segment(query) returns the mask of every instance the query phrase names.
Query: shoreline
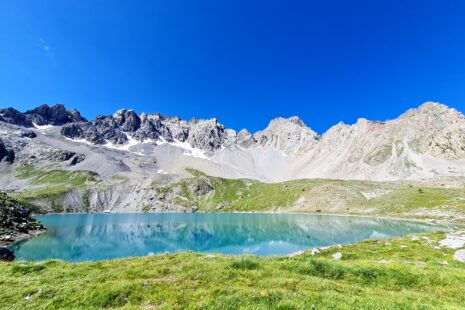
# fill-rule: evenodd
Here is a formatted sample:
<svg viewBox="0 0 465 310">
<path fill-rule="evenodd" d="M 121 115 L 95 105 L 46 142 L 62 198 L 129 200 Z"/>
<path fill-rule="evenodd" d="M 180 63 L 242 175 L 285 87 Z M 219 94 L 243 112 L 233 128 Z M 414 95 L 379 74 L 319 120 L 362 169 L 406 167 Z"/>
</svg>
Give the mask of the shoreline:
<svg viewBox="0 0 465 310">
<path fill-rule="evenodd" d="M 38 230 L 28 233 L 23 233 L 16 235 L 10 235 L 12 236 L 14 240 L 12 241 L 4 241 L 0 240 L 0 247 L 6 247 L 8 248 L 17 243 L 23 241 L 34 238 L 46 232 L 48 230 L 46 229 L 41 229 L 43 230 Z"/>
<path fill-rule="evenodd" d="M 93 215 L 130 214 L 259 214 L 271 214 L 294 215 L 330 216 L 347 217 L 358 217 L 378 219 L 415 222 L 432 225 L 454 226 L 454 228 L 465 228 L 465 223 L 458 223 L 453 220 L 429 218 L 428 219 L 420 218 L 399 217 L 395 216 L 383 215 L 352 214 L 338 213 L 326 213 L 304 212 L 291 212 L 269 211 L 233 211 L 229 212 L 219 211 L 199 211 L 193 212 L 171 211 L 159 211 L 155 212 L 101 212 L 61 213 L 33 214 L 33 217 L 39 216 L 58 215 Z"/>
</svg>

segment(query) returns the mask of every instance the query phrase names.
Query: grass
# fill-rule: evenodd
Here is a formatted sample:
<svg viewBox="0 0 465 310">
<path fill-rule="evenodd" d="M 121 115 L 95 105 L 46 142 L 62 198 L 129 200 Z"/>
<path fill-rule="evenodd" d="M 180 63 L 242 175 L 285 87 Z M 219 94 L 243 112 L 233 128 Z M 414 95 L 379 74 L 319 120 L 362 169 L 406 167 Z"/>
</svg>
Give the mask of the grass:
<svg viewBox="0 0 465 310">
<path fill-rule="evenodd" d="M 33 166 L 23 166 L 16 169 L 16 177 L 20 179 L 28 179 L 30 187 L 26 190 L 14 194 L 16 197 L 23 200 L 56 197 L 64 194 L 71 189 L 85 189 L 89 184 L 98 180 L 98 176 L 96 174 L 89 171 L 69 171 L 51 168 L 47 169 Z"/>
<path fill-rule="evenodd" d="M 38 263 L 16 262 L 0 264 L 0 308 L 33 309 L 71 308 L 96 309 L 110 307 L 156 309 L 461 309 L 465 303 L 465 264 L 452 261 L 453 251 L 448 249 L 435 250 L 436 241 L 444 237 L 444 233 L 430 233 L 415 241 L 408 237 L 385 240 L 372 240 L 338 248 L 330 248 L 313 258 L 308 252 L 296 257 L 264 257 L 211 255 L 188 253 L 158 255 L 154 256 L 72 264 L 59 261 L 49 261 Z M 338 251 L 343 254 L 341 261 L 335 261 L 330 256 Z M 450 265 L 442 265 L 445 260 Z"/>
<path fill-rule="evenodd" d="M 222 211 L 273 211 L 287 207 L 291 207 L 301 194 L 310 188 L 318 184 L 319 180 L 299 180 L 280 183 L 264 183 L 252 180 L 236 179 L 228 179 L 208 176 L 201 172 L 193 169 L 188 169 L 188 172 L 192 174 L 192 178 L 185 179 L 171 183 L 167 186 L 159 187 L 159 192 L 166 193 L 176 191 L 180 193 L 176 202 L 182 205 L 189 206 L 195 206 L 204 211 L 216 211 L 219 204 L 224 203 L 228 204 Z M 190 190 L 191 185 L 207 182 L 214 188 L 213 192 L 206 195 L 196 197 Z"/>
</svg>

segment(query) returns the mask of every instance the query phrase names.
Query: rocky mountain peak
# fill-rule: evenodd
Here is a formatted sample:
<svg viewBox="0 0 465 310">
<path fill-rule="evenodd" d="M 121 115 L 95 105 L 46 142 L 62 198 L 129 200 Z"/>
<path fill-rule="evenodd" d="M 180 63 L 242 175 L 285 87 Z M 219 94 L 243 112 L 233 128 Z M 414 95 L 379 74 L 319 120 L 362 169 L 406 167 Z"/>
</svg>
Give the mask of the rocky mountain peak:
<svg viewBox="0 0 465 310">
<path fill-rule="evenodd" d="M 256 140 L 259 145 L 263 147 L 267 147 L 277 149 L 287 154 L 294 154 L 296 153 L 309 143 L 315 143 L 319 138 L 318 134 L 305 125 L 303 121 L 299 118 L 294 116 L 295 117 L 285 118 L 279 117 L 272 120 L 266 129 L 258 132 L 253 135 L 254 140 Z"/>
<path fill-rule="evenodd" d="M 51 107 L 45 104 L 23 113 L 13 108 L 0 109 L 0 121 L 20 126 L 29 127 L 33 127 L 34 125 L 62 125 L 74 122 L 83 122 L 87 120 L 76 110 L 67 110 L 63 104 L 58 104 Z"/>
<path fill-rule="evenodd" d="M 38 125 L 61 125 L 73 122 L 78 122 L 87 121 L 80 114 L 77 110 L 67 110 L 63 104 L 57 104 L 51 107 L 45 104 L 31 110 L 29 110 L 24 113 L 26 117 L 30 117 L 31 121 Z"/>
<path fill-rule="evenodd" d="M 463 118 L 463 114 L 458 111 L 443 104 L 434 102 L 427 102 L 414 109 L 410 109 L 399 117 L 400 119 L 413 118 L 428 118 L 432 119 L 437 118 L 451 117 L 458 118 Z"/>
<path fill-rule="evenodd" d="M 131 132 L 135 131 L 139 128 L 141 124 L 141 120 L 137 114 L 131 109 L 127 110 L 123 109 L 118 111 L 113 115 L 113 118 L 117 124 L 121 127 L 123 131 Z"/>
<path fill-rule="evenodd" d="M 271 120 L 268 126 L 268 128 L 275 128 L 283 126 L 283 127 L 291 125 L 296 125 L 300 127 L 306 127 L 308 128 L 305 124 L 300 118 L 296 116 L 293 116 L 288 118 L 278 117 Z"/>
</svg>

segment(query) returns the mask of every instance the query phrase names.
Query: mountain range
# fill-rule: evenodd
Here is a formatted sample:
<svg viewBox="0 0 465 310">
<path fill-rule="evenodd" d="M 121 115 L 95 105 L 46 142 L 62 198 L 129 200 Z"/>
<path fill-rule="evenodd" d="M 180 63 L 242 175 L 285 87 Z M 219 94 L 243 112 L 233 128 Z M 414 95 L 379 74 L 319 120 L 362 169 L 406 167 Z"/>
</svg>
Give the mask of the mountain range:
<svg viewBox="0 0 465 310">
<path fill-rule="evenodd" d="M 406 112 L 396 119 L 387 121 L 370 121 L 362 118 L 352 125 L 338 123 L 322 135 L 317 134 L 298 117 L 272 119 L 266 129 L 253 133 L 244 129 L 238 132 L 224 126 L 216 119 L 202 120 L 194 119 L 189 121 L 156 113 L 150 114 L 139 114 L 129 109 L 120 110 L 109 116 L 99 116 L 89 122 L 75 110 L 67 110 L 62 104 L 51 107 L 45 105 L 22 113 L 13 108 L 0 109 L 0 159 L 13 165 L 58 163 L 66 169 L 93 171 L 108 178 L 118 172 L 135 172 L 150 175 L 158 174 L 184 176 L 186 168 L 195 168 L 210 175 L 231 178 L 244 178 L 273 182 L 304 178 L 319 178 L 373 180 L 388 180 L 419 179 L 465 175 L 465 117 L 461 113 L 442 104 L 429 102 Z"/>
</svg>

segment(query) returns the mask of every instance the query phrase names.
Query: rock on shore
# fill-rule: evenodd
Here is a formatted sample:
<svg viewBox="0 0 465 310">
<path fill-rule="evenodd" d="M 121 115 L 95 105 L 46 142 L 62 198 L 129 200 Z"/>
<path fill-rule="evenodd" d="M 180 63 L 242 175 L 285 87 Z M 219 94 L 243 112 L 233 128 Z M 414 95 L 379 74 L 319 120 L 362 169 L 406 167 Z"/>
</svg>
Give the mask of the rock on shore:
<svg viewBox="0 0 465 310">
<path fill-rule="evenodd" d="M 29 208 L 20 202 L 7 195 L 6 193 L 0 192 L 0 245 L 7 245 L 16 241 L 37 235 L 45 230 L 45 228 L 31 216 L 31 212 Z"/>
</svg>

